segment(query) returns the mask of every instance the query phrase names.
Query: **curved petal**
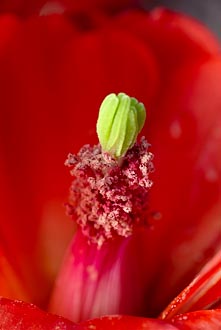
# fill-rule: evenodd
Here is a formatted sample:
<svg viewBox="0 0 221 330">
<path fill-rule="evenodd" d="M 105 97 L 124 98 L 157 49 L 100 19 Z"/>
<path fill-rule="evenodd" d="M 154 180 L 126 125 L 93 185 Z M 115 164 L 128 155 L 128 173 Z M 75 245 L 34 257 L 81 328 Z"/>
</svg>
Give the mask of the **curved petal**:
<svg viewBox="0 0 221 330">
<path fill-rule="evenodd" d="M 221 148 L 221 138 L 219 124 L 221 117 L 220 109 L 221 105 L 221 96 L 219 91 L 221 68 L 221 61 L 219 57 L 205 62 L 185 67 L 171 77 L 171 83 L 165 87 L 165 92 L 162 96 L 162 102 L 156 110 L 155 118 L 152 122 L 150 134 L 155 160 L 156 171 L 154 175 L 155 184 L 150 194 L 150 204 L 153 211 L 157 211 L 162 217 L 159 221 L 155 222 L 156 238 L 154 252 L 159 262 L 158 270 L 154 270 L 160 277 L 153 279 L 154 283 L 159 282 L 153 295 L 157 301 L 155 306 L 159 306 L 164 299 L 163 296 L 168 294 L 167 302 L 183 288 L 187 285 L 205 263 L 215 252 L 221 241 L 220 219 L 221 209 L 221 193 L 220 189 L 221 181 L 221 165 L 219 156 Z M 162 122 L 157 119 L 157 112 L 161 116 Z"/>
<path fill-rule="evenodd" d="M 82 35 L 61 16 L 34 17 L 26 21 L 18 23 L 19 28 L 12 31 L 14 34 L 4 47 L 5 52 L 1 52 L 0 81 L 1 132 L 3 171 L 6 189 L 0 186 L 3 206 L 1 216 L 4 220 L 0 222 L 1 232 L 4 237 L 4 249 L 10 251 L 10 257 L 27 288 L 34 303 L 43 303 L 47 297 L 50 282 L 58 266 L 64 248 L 72 232 L 65 216 L 60 216 L 64 211 L 62 203 L 67 200 L 68 175 L 65 171 L 63 164 L 67 154 L 72 148 L 76 151 L 85 143 L 96 141 L 95 132 L 96 117 L 100 99 L 108 93 L 114 91 L 125 91 L 142 99 L 147 105 L 155 93 L 157 82 L 157 67 L 150 50 L 146 45 L 126 32 L 109 29 L 88 31 Z M 55 246 L 53 238 L 54 231 L 61 234 Z M 37 283 L 41 283 L 43 290 L 39 291 Z M 16 259 L 13 255 L 19 255 Z"/>
<path fill-rule="evenodd" d="M 218 330 L 220 329 L 221 319 L 221 310 L 211 310 L 209 311 L 199 311 L 185 314 L 181 315 L 183 314 L 178 315 L 171 320 L 171 323 L 175 325 L 178 329 L 183 330 Z"/>
<path fill-rule="evenodd" d="M 25 300 L 26 300 L 30 299 L 19 276 L 15 271 L 4 254 L 1 248 L 0 249 L 0 291 L 2 296 L 6 297 L 15 298 L 19 297 Z"/>
<path fill-rule="evenodd" d="M 80 329 L 88 330 L 93 328 L 99 330 L 107 329 L 122 330 L 139 330 L 143 329 L 160 330 L 220 330 L 221 314 L 221 310 L 212 310 L 208 311 L 201 311 L 178 315 L 171 320 L 170 323 L 162 322 L 158 320 L 142 318 L 138 318 L 129 316 L 122 316 L 120 315 L 103 317 L 99 319 L 90 320 L 80 324 L 79 328 L 77 325 L 76 329 L 82 330 Z"/>
<path fill-rule="evenodd" d="M 162 313 L 161 316 L 162 319 L 169 319 L 175 315 L 189 311 L 193 311 L 198 310 L 217 307 L 221 305 L 221 251 L 219 251 L 204 267 L 202 270 L 192 282 L 176 297 Z"/>
<path fill-rule="evenodd" d="M 199 23 L 183 15 L 160 8 L 147 15 L 139 12 L 130 12 L 118 16 L 113 24 L 118 24 L 121 29 L 126 29 L 152 46 L 152 50 L 158 62 L 161 81 L 155 101 L 151 108 L 149 120 L 146 125 L 146 129 L 155 157 L 155 165 L 154 186 L 150 193 L 151 197 L 150 203 L 153 226 L 154 230 L 152 234 L 153 238 L 149 247 L 158 262 L 157 270 L 154 264 L 149 268 L 152 275 L 152 289 L 149 294 L 153 297 L 153 310 L 160 312 L 160 305 L 170 301 L 193 277 L 215 251 L 221 240 L 220 222 L 221 187 L 221 167 L 219 155 L 221 150 L 221 140 L 219 123 L 221 119 L 221 97 L 219 92 L 221 67 L 221 60 L 219 54 L 220 45 L 206 28 Z"/>
<path fill-rule="evenodd" d="M 220 44 L 213 35 L 204 25 L 192 18 L 167 9 L 158 7 L 147 14 L 147 13 L 140 11 L 128 11 L 115 17 L 111 24 L 116 26 L 116 23 L 120 29 L 125 29 L 147 43 L 151 48 L 160 65 L 162 78 L 162 84 L 164 84 L 167 77 L 175 70 L 188 62 L 191 62 L 209 58 L 210 56 L 217 55 L 220 51 Z"/>
<path fill-rule="evenodd" d="M 18 330 L 34 330 L 32 329 L 41 330 L 54 330 L 58 329 L 63 330 L 72 330 L 76 329 L 75 325 L 71 322 L 59 316 L 54 315 L 46 313 L 39 309 L 34 305 L 15 300 L 11 300 L 4 298 L 0 298 L 0 326 L 1 330 L 15 329 Z"/>
<path fill-rule="evenodd" d="M 99 330 L 107 329 L 107 330 L 111 329 L 118 330 L 139 330 L 143 329 L 160 330 L 177 330 L 179 329 L 175 326 L 163 321 L 154 319 L 141 318 L 129 316 L 124 316 L 118 315 L 110 316 L 112 315 L 108 316 L 97 319 L 87 321 L 80 324 L 79 329 L 79 330 L 83 329 L 84 330 L 94 329 Z M 78 329 L 78 327 L 77 326 L 76 330 Z"/>
<path fill-rule="evenodd" d="M 1 207 L 1 215 L 0 228 L 2 249 L 13 265 L 33 299 L 35 294 L 33 292 L 38 286 L 31 281 L 44 282 L 44 278 L 52 275 L 46 273 L 41 264 L 42 258 L 37 249 L 38 233 L 40 220 L 48 214 L 48 204 L 57 206 L 55 210 L 60 209 L 63 214 L 62 199 L 65 195 L 66 188 L 62 186 L 65 181 L 65 175 L 62 164 L 65 157 L 62 150 L 58 151 L 53 143 L 58 143 L 56 120 L 53 116 L 52 102 L 49 108 L 50 93 L 49 89 L 50 81 L 50 69 L 48 65 L 52 54 L 56 63 L 61 59 L 58 51 L 56 60 L 54 54 L 59 44 L 63 53 L 64 45 L 72 35 L 72 29 L 62 17 L 53 17 L 45 19 L 35 19 L 25 23 L 19 22 L 11 16 L 5 16 L 0 18 L 0 31 L 4 38 L 1 39 L 0 70 L 1 74 L 0 83 L 1 87 L 0 94 L 0 102 L 1 106 L 0 119 L 1 132 L 0 137 L 1 157 L 0 161 L 1 173 L 0 201 Z M 61 159 L 55 164 L 61 165 L 61 172 L 57 167 L 52 170 L 51 162 L 48 157 L 54 146 L 56 157 Z M 68 234 L 64 226 L 60 224 L 64 237 L 59 238 L 67 240 Z M 47 287 L 40 293 L 37 288 L 37 295 L 47 295 Z M 60 173 L 61 177 L 56 182 L 55 173 Z M 50 125 L 52 127 L 47 140 Z M 62 223 L 63 217 L 57 223 Z M 47 52 L 48 58 L 44 57 Z M 44 49 L 47 43 L 48 48 Z"/>
</svg>

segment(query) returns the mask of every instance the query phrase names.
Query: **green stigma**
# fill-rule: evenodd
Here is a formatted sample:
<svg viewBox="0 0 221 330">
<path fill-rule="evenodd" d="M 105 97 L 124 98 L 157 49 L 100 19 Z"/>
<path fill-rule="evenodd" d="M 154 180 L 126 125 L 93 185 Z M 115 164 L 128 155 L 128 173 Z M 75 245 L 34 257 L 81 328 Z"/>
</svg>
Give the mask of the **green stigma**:
<svg viewBox="0 0 221 330">
<path fill-rule="evenodd" d="M 97 132 L 100 143 L 103 151 L 108 153 L 115 158 L 119 158 L 125 155 L 128 150 L 133 146 L 136 141 L 138 135 L 142 128 L 143 128 L 146 117 L 146 113 L 145 108 L 143 104 L 137 101 L 134 97 L 130 97 L 124 93 L 120 93 L 117 95 L 113 93 L 105 97 L 100 107 L 98 119 L 97 124 Z"/>
</svg>

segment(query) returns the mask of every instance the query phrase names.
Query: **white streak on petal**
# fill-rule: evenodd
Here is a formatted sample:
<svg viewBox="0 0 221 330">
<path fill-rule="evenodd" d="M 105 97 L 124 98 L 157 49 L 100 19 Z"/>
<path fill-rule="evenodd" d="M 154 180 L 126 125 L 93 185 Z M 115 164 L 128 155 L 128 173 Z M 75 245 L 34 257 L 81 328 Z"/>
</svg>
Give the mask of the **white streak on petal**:
<svg viewBox="0 0 221 330">
<path fill-rule="evenodd" d="M 54 1 L 49 1 L 48 3 L 47 1 L 41 9 L 39 13 L 40 16 L 46 16 L 54 14 L 60 14 L 64 13 L 65 9 L 65 8 L 60 2 Z"/>
<path fill-rule="evenodd" d="M 213 168 L 210 168 L 206 171 L 205 176 L 207 181 L 210 182 L 216 182 L 218 179 L 218 175 L 217 171 Z"/>
<path fill-rule="evenodd" d="M 182 133 L 182 129 L 179 121 L 178 120 L 174 120 L 171 124 L 170 129 L 169 127 L 170 134 L 172 138 L 176 139 L 180 138 Z"/>
</svg>

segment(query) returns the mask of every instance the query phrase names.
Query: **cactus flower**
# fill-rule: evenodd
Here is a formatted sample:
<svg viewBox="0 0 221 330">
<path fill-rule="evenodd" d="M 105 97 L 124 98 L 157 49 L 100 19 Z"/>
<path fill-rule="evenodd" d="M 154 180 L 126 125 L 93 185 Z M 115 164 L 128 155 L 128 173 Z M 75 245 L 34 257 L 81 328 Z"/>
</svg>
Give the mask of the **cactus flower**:
<svg viewBox="0 0 221 330">
<path fill-rule="evenodd" d="M 0 213 L 0 324 L 1 330 L 62 329 L 116 329 L 219 330 L 221 314 L 220 248 L 221 244 L 220 216 L 221 212 L 221 157 L 220 113 L 221 105 L 221 67 L 220 44 L 207 28 L 192 18 L 159 7 L 147 13 L 135 1 L 71 0 L 47 1 L 43 0 L 1 0 L 0 5 Z M 96 136 L 96 120 L 101 101 L 110 93 L 118 105 L 110 110 L 105 101 L 98 124 L 99 145 Z M 68 199 L 69 176 L 63 165 L 64 158 L 71 151 L 66 163 L 71 171 L 73 181 Z M 140 100 L 146 106 L 147 120 L 143 127 L 145 112 Z M 67 210 L 73 221 L 65 215 L 64 205 L 65 201 Z M 129 122 L 122 121 L 126 116 Z"/>
</svg>

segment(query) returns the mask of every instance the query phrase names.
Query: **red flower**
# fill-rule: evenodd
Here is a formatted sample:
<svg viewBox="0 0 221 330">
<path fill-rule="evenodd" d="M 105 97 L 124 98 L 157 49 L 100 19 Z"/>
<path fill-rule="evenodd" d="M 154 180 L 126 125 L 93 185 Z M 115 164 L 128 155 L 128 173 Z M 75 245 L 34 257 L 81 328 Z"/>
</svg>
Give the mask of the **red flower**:
<svg viewBox="0 0 221 330">
<path fill-rule="evenodd" d="M 68 175 L 63 167 L 63 161 L 70 150 L 76 152 L 85 143 L 96 143 L 95 126 L 98 107 L 103 97 L 110 92 L 124 91 L 143 101 L 149 110 L 145 132 L 155 157 L 154 187 L 150 193 L 150 211 L 152 215 L 152 229 L 145 238 L 145 254 L 140 254 L 145 261 L 143 279 L 140 284 L 145 283 L 145 294 L 142 313 L 148 316 L 156 316 L 194 277 L 215 254 L 221 246 L 220 215 L 220 151 L 221 147 L 220 122 L 221 95 L 219 89 L 221 77 L 221 59 L 217 42 L 204 27 L 187 17 L 159 8 L 148 14 L 141 11 L 129 11 L 111 16 L 100 11 L 80 11 L 69 7 L 69 14 L 46 16 L 32 16 L 22 20 L 15 16 L 5 15 L 0 16 L 0 126 L 0 144 L 1 148 L 0 169 L 0 206 L 1 210 L 0 229 L 0 295 L 32 302 L 44 307 L 48 300 L 48 296 L 65 248 L 72 234 L 72 226 L 65 217 L 62 203 L 67 200 Z M 199 299 L 188 307 L 188 298 L 177 312 L 184 312 L 201 309 L 212 305 L 220 296 L 220 254 L 203 277 L 205 285 L 201 286 L 201 276 L 194 289 Z M 204 319 L 211 318 L 209 325 L 213 330 L 220 317 L 220 311 L 192 312 L 187 319 L 172 315 L 171 323 L 179 329 L 192 329 Z M 26 309 L 29 316 L 30 307 L 1 300 L 1 310 L 5 318 L 2 324 L 9 327 L 13 314 L 22 320 Z M 154 324 L 159 328 L 163 321 L 145 320 Z M 197 289 L 210 286 L 207 294 Z M 115 328 L 117 322 L 127 322 L 127 317 L 120 320 L 114 319 Z M 30 321 L 38 318 L 38 310 Z M 47 316 L 42 316 L 43 320 L 47 325 Z M 144 320 L 134 319 L 138 324 Z M 22 327 L 32 327 L 28 323 Z"/>
</svg>

